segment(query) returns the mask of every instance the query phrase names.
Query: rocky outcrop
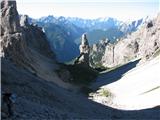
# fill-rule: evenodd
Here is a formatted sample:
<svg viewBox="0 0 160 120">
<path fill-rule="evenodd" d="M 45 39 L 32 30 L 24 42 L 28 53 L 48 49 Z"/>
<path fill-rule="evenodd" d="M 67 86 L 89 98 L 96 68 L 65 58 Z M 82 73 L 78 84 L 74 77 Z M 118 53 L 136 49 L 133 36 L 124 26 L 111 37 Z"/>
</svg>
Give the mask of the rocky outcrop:
<svg viewBox="0 0 160 120">
<path fill-rule="evenodd" d="M 106 37 L 106 39 L 98 40 L 100 41 L 96 44 L 93 44 L 90 48 L 90 65 L 95 68 L 102 67 L 102 61 L 101 60 L 104 55 L 106 47 L 107 45 L 108 47 L 109 41 Z"/>
<path fill-rule="evenodd" d="M 39 27 L 36 25 L 31 24 L 31 26 L 28 21 L 28 16 L 24 15 L 22 15 L 20 21 L 21 25 L 26 41 L 27 46 L 28 46 L 36 51 L 41 54 L 45 56 L 50 58 L 54 58 L 55 57 L 52 51 L 51 50 L 49 45 L 47 41 L 47 38 L 41 27 Z"/>
<path fill-rule="evenodd" d="M 125 38 L 120 39 L 122 40 L 117 41 L 117 43 L 108 45 L 106 48 L 105 53 L 102 59 L 102 62 L 105 67 L 113 67 L 122 64 L 126 63 L 135 58 L 140 58 L 143 60 L 141 61 L 148 59 L 152 58 L 152 57 L 160 48 L 160 21 L 159 17 L 160 15 L 158 15 L 157 18 L 154 19 L 145 24 L 138 30 Z"/>
<path fill-rule="evenodd" d="M 114 66 L 123 64 L 136 57 L 137 51 L 138 53 L 139 46 L 137 42 L 138 41 L 133 41 L 130 39 L 131 40 L 127 39 L 129 40 L 124 39 L 126 40 L 122 40 L 117 43 L 113 44 L 108 44 L 106 47 L 105 53 L 103 57 L 102 58 L 102 63 L 105 64 L 106 67 L 114 67 Z"/>
<path fill-rule="evenodd" d="M 38 25 L 39 26 L 43 27 L 45 31 L 45 33 L 47 37 L 49 42 L 52 49 L 56 55 L 56 60 L 57 58 L 58 62 L 68 62 L 72 60 L 80 54 L 79 51 L 79 45 L 74 41 L 78 38 L 85 32 L 84 29 L 81 28 L 68 21 L 68 19 L 64 17 L 61 16 L 61 17 L 47 16 L 48 17 L 44 17 L 35 20 L 31 19 L 35 24 L 35 21 Z"/>
<path fill-rule="evenodd" d="M 31 26 L 28 22 L 27 16 L 21 16 L 21 27 L 18 13 L 16 9 L 16 1 L 7 1 L 7 0 L 1 2 L 1 14 L 2 12 L 1 21 L 1 28 L 3 29 L 1 33 L 1 41 L 0 39 L 1 45 L 1 55 L 2 61 L 5 60 L 9 60 L 11 61 L 18 66 L 23 68 L 29 71 L 33 74 L 48 81 L 51 81 L 57 84 L 62 87 L 68 88 L 70 86 L 68 83 L 64 83 L 58 76 L 55 71 L 60 68 L 59 67 L 59 66 L 56 62 L 54 55 L 49 46 L 46 36 L 42 30 L 42 28 L 32 25 Z"/>
<path fill-rule="evenodd" d="M 27 56 L 26 54 L 28 50 L 26 44 L 25 40 L 24 39 L 24 34 L 22 33 L 22 29 L 21 29 L 19 21 L 19 17 L 18 13 L 16 9 L 16 1 L 2 1 L 1 4 L 1 15 L 2 13 L 1 20 L 1 53 L 1 57 L 6 57 L 4 58 L 10 59 L 16 63 L 21 65 L 25 65 L 26 61 L 28 61 L 29 63 L 30 59 Z"/>
<path fill-rule="evenodd" d="M 16 7 L 16 2 L 14 1 L 2 1 L 1 4 L 1 35 L 3 35 L 7 33 L 15 33 L 20 31 L 20 26 L 18 13 Z"/>
<path fill-rule="evenodd" d="M 28 26 L 29 24 L 28 20 L 28 16 L 27 15 L 23 15 L 21 16 L 20 17 L 20 25 L 23 26 Z"/>
<path fill-rule="evenodd" d="M 139 46 L 139 51 L 138 53 L 140 57 L 141 55 L 144 59 L 148 59 L 152 58 L 152 57 L 156 52 L 160 50 L 160 12 L 157 17 L 148 23 L 141 29 L 138 31 L 137 32 L 138 35 L 137 35 L 140 41 L 139 44 L 140 48 Z"/>
<path fill-rule="evenodd" d="M 80 52 L 80 56 L 76 59 L 75 64 L 81 64 L 85 66 L 89 66 L 89 55 L 90 49 L 86 34 L 83 34 L 82 37 L 81 41 L 81 45 L 79 46 Z"/>
<path fill-rule="evenodd" d="M 0 50 L 0 54 L 2 65 L 2 70 L 1 68 L 2 76 L 2 90 L 4 93 L 4 95 L 8 94 L 17 93 L 19 94 L 21 90 L 22 92 L 23 91 L 23 95 L 21 93 L 20 97 L 24 96 L 28 96 L 26 91 L 30 89 L 30 88 L 25 89 L 24 91 L 22 89 L 24 88 L 19 89 L 17 88 L 23 86 L 23 87 L 27 86 L 26 83 L 28 80 L 31 86 L 39 86 L 36 84 L 40 81 L 50 82 L 50 84 L 55 84 L 63 88 L 71 89 L 69 88 L 73 87 L 68 83 L 63 82 L 65 81 L 69 81 L 66 79 L 70 79 L 69 72 L 65 69 L 64 68 L 65 74 L 63 72 L 58 75 L 55 70 L 61 69 L 60 68 L 59 64 L 57 64 L 53 53 L 50 48 L 45 35 L 41 28 L 33 25 L 30 25 L 28 22 L 27 16 L 22 16 L 21 19 L 21 25 L 18 13 L 16 7 L 16 1 L 12 1 L 4 0 L 6 1 L 1 1 L 1 21 L 2 21 L 0 25 L 1 27 L 1 34 L 0 41 L 1 45 Z M 22 110 L 22 108 L 19 108 L 17 104 L 16 105 L 13 111 L 12 109 L 12 105 L 10 101 L 10 95 L 9 97 L 4 99 L 2 107 L 4 111 L 2 114 L 3 114 L 5 118 L 14 116 L 16 109 L 18 109 Z M 40 93 L 40 90 L 36 88 L 35 90 Z M 33 85 L 33 81 L 37 81 L 35 85 Z M 65 78 L 64 75 L 69 75 Z M 25 83 L 23 80 L 25 80 L 28 79 Z M 21 83 L 16 84 L 17 81 Z M 19 78 L 18 75 L 22 75 Z M 9 93 L 6 91 L 9 89 Z M 38 94 L 34 94 L 35 97 Z M 30 76 L 25 76 L 28 74 Z M 20 100 L 18 103 L 22 102 Z M 14 70 L 12 68 L 13 66 Z M 30 94 L 32 94 L 31 91 Z M 24 72 L 19 72 L 22 71 Z M 7 102 L 9 101 L 10 103 Z"/>
</svg>

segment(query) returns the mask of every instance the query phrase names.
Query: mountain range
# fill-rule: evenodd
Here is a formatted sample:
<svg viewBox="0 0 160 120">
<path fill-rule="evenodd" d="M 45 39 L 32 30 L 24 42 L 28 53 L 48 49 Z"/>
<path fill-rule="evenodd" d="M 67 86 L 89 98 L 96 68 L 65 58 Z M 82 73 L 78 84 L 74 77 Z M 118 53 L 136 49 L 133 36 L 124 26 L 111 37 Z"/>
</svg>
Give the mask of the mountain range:
<svg viewBox="0 0 160 120">
<path fill-rule="evenodd" d="M 86 19 L 70 17 L 66 17 L 60 16 L 61 17 L 56 17 L 49 15 L 49 16 L 38 18 L 40 19 L 30 19 L 30 23 L 35 23 L 39 26 L 43 28 L 46 34 L 51 47 L 57 56 L 57 60 L 60 62 L 64 62 L 69 61 L 73 59 L 78 56 L 79 52 L 79 49 L 78 44 L 79 46 L 81 40 L 80 37 L 83 33 L 87 33 L 88 38 L 89 40 L 89 44 L 92 45 L 99 42 L 99 40 L 105 39 L 107 38 L 112 43 L 113 43 L 118 39 L 132 32 L 137 30 L 141 25 L 145 23 L 147 19 L 145 18 L 140 19 L 136 21 L 133 21 L 123 22 L 111 17 L 92 19 Z"/>
<path fill-rule="evenodd" d="M 160 88 L 159 83 L 160 78 L 159 74 L 160 56 L 160 13 L 156 18 L 144 25 L 138 30 L 125 38 L 123 38 L 112 45 L 107 39 L 100 41 L 97 48 L 94 44 L 93 50 L 98 51 L 97 55 L 103 51 L 102 61 L 104 66 L 109 67 L 109 66 L 121 65 L 120 67 L 108 69 L 106 73 L 96 71 L 98 70 L 88 66 L 82 66 L 85 64 L 77 64 L 71 65 L 61 64 L 55 59 L 56 55 L 51 49 L 49 45 L 50 44 L 44 28 L 40 27 L 36 24 L 30 24 L 26 15 L 19 17 L 16 5 L 16 1 L 6 0 L 1 1 L 1 20 L 0 24 L 1 30 L 0 44 L 1 72 L 1 119 L 6 120 L 61 120 L 68 119 L 66 120 L 83 119 L 96 119 L 100 120 L 105 119 L 110 119 L 114 120 L 121 119 L 123 120 L 138 119 L 160 120 L 159 97 Z M 82 38 L 80 59 L 84 60 L 83 56 L 87 54 L 86 60 L 89 60 L 88 55 L 90 46 L 88 44 L 87 36 L 83 34 Z M 63 38 L 62 34 L 66 35 L 65 30 L 62 26 L 54 23 L 55 28 L 52 28 L 57 35 Z M 134 58 L 136 58 L 140 57 L 143 60 L 133 61 Z M 96 91 L 102 88 L 105 84 L 105 88 L 100 91 Z M 123 62 L 127 62 L 123 66 Z M 133 59 L 130 61 L 127 59 Z"/>
</svg>

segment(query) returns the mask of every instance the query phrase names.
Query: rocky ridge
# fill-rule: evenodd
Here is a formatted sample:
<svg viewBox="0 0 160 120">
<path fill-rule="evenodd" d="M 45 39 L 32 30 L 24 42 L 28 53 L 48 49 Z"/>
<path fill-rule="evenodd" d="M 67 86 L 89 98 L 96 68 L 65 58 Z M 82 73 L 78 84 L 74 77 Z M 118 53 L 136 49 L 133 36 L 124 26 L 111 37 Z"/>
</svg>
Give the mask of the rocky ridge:
<svg viewBox="0 0 160 120">
<path fill-rule="evenodd" d="M 2 1 L 1 4 L 1 10 L 2 14 L 1 19 L 1 48 L 1 55 L 2 61 L 5 60 L 10 60 L 17 65 L 28 70 L 32 73 L 48 81 L 51 81 L 61 86 L 66 87 L 68 86 L 67 83 L 63 82 L 57 75 L 55 71 L 59 69 L 59 65 L 56 63 L 54 55 L 49 46 L 46 36 L 42 30 L 43 29 L 34 25 L 31 25 L 28 23 L 27 16 L 22 16 L 20 21 L 19 16 L 16 7 L 16 2 L 14 1 Z M 46 73 L 47 70 L 47 75 Z"/>
<path fill-rule="evenodd" d="M 152 58 L 153 55 L 160 50 L 160 30 L 159 26 L 160 22 L 160 16 L 158 13 L 158 16 L 154 19 L 145 24 L 139 29 L 135 32 L 134 32 L 130 35 L 126 36 L 128 37 L 123 38 L 115 43 L 116 44 L 111 44 L 106 47 L 105 53 L 103 57 L 102 58 L 102 64 L 106 67 L 112 67 L 129 62 L 131 60 L 137 58 L 142 58 L 142 60 L 144 60 Z"/>
<path fill-rule="evenodd" d="M 89 54 L 90 58 L 90 65 L 94 68 L 102 67 L 102 61 L 101 60 L 105 52 L 105 50 L 108 45 L 109 44 L 110 44 L 108 39 L 106 38 L 107 39 L 98 40 L 100 41 L 96 44 L 93 44 L 90 48 L 90 56 Z"/>
<path fill-rule="evenodd" d="M 1 18 L 1 29 L 2 27 L 1 35 L 1 55 L 2 69 L 1 73 L 2 91 L 4 93 L 9 93 L 14 96 L 15 96 L 12 111 L 12 115 L 8 116 L 6 112 L 3 108 L 7 101 L 5 101 L 4 97 L 1 98 L 3 102 L 2 105 L 2 119 L 28 120 L 55 119 L 63 120 L 66 119 L 116 119 L 137 119 L 135 118 L 144 119 L 159 119 L 159 114 L 158 110 L 154 109 L 149 109 L 142 111 L 125 111 L 113 109 L 109 107 L 104 106 L 89 100 L 82 96 L 76 94 L 70 90 L 63 89 L 68 87 L 69 85 L 62 81 L 55 71 L 59 68 L 59 66 L 54 59 L 54 55 L 51 53 L 45 38 L 45 34 L 43 33 L 42 29 L 34 25 L 27 25 L 27 18 L 25 15 L 21 22 L 21 27 L 16 7 L 16 1 L 8 1 L 6 0 L 1 2 L 1 12 L 3 16 Z M 6 98 L 10 101 L 10 98 Z"/>
</svg>

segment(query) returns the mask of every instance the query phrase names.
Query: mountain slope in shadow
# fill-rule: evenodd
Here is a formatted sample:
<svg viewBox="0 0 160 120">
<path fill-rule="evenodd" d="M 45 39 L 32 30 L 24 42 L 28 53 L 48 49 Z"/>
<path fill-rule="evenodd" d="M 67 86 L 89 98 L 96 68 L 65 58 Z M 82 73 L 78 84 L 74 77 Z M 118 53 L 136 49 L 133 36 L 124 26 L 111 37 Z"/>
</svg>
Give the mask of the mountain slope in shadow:
<svg viewBox="0 0 160 120">
<path fill-rule="evenodd" d="M 115 69 L 108 72 L 103 73 L 102 72 L 93 84 L 91 84 L 91 88 L 95 90 L 104 85 L 105 85 L 109 84 L 118 80 L 127 72 L 135 67 L 136 67 L 136 66 L 139 62 L 141 60 L 137 60 L 130 62 Z"/>
</svg>

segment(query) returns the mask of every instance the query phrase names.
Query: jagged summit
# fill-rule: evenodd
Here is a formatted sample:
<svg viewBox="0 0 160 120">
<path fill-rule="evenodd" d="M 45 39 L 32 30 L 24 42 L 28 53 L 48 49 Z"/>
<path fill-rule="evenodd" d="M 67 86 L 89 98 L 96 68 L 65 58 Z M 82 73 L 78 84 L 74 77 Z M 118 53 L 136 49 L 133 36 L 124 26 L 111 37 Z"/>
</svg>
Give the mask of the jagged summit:
<svg viewBox="0 0 160 120">
<path fill-rule="evenodd" d="M 159 14 L 156 18 L 145 23 L 141 28 L 129 35 L 125 38 L 123 38 L 116 43 L 117 44 L 107 46 L 105 52 L 104 57 L 103 55 L 102 62 L 105 67 L 106 66 L 110 67 L 125 63 L 135 58 L 142 58 L 143 60 L 152 58 L 152 57 L 160 48 L 160 30 L 159 26 L 160 23 Z M 115 47 L 114 48 L 114 49 L 111 48 Z"/>
<path fill-rule="evenodd" d="M 1 10 L 2 14 L 1 19 L 2 23 L 1 21 L 1 55 L 2 55 L 7 58 L 11 59 L 18 64 L 22 65 L 29 68 L 32 66 L 31 63 L 31 49 L 38 49 L 36 50 L 40 53 L 45 53 L 45 55 L 51 56 L 51 52 L 52 53 L 46 40 L 46 37 L 42 30 L 38 28 L 28 24 L 27 17 L 28 16 L 25 16 L 21 17 L 21 27 L 20 25 L 20 21 L 16 6 L 16 1 L 2 1 L 1 4 Z M 39 45 L 37 44 L 36 46 L 32 47 L 35 41 L 39 41 Z M 27 28 L 25 27 L 26 25 L 27 27 Z M 29 41 L 30 39 L 30 43 Z"/>
<path fill-rule="evenodd" d="M 29 25 L 28 16 L 27 15 L 24 15 L 20 16 L 20 25 L 23 26 L 28 26 Z"/>
<path fill-rule="evenodd" d="M 19 32 L 20 30 L 19 18 L 16 6 L 16 1 L 2 1 L 1 4 L 1 35 L 4 35 L 6 33 L 12 33 Z M 14 16 L 12 15 L 9 14 L 14 14 Z"/>
</svg>

